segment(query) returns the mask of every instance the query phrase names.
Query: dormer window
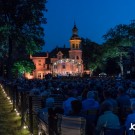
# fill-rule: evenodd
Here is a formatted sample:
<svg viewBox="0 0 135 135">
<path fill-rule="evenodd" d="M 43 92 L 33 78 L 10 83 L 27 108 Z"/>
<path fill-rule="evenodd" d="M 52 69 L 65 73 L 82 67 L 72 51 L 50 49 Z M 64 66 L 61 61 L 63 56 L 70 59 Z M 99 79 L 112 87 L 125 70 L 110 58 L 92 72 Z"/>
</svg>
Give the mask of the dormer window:
<svg viewBox="0 0 135 135">
<path fill-rule="evenodd" d="M 58 59 L 61 59 L 61 56 L 58 56 Z"/>
<path fill-rule="evenodd" d="M 61 50 L 59 53 L 58 51 L 57 57 L 58 59 L 62 59 L 63 54 L 62 54 Z"/>
</svg>

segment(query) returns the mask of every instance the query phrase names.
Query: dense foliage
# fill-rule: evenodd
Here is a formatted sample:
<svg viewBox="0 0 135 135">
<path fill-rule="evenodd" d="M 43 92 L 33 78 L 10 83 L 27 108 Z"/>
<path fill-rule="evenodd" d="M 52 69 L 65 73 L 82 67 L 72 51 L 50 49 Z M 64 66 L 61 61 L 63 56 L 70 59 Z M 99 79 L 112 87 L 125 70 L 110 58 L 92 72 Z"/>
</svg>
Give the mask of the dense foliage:
<svg viewBox="0 0 135 135">
<path fill-rule="evenodd" d="M 19 58 L 26 58 L 28 55 L 41 50 L 43 45 L 44 45 L 44 32 L 42 24 L 46 24 L 46 20 L 44 17 L 44 13 L 46 10 L 45 6 L 46 0 L 1 0 L 0 3 L 0 45 L 1 43 L 0 50 L 0 57 L 5 57 L 7 54 L 8 58 L 8 71 L 10 71 L 14 61 Z"/>
<path fill-rule="evenodd" d="M 30 60 L 20 60 L 22 61 L 18 61 L 14 63 L 12 71 L 14 71 L 12 72 L 18 76 L 23 75 L 25 73 L 31 73 L 35 68 L 35 67 L 34 63 Z"/>
<path fill-rule="evenodd" d="M 98 43 L 93 42 L 89 39 L 82 38 L 82 46 L 83 56 L 84 68 L 85 70 L 89 69 L 93 72 L 106 72 L 106 73 L 111 75 L 121 73 L 123 76 L 124 72 L 125 72 L 131 68 L 130 65 L 132 65 L 133 60 L 131 60 L 131 54 L 133 59 L 134 55 L 134 52 L 132 51 L 135 45 L 135 22 L 130 23 L 132 24 L 120 24 L 109 30 L 103 37 L 105 40 L 105 42 L 101 45 L 96 44 Z"/>
<path fill-rule="evenodd" d="M 83 50 L 82 56 L 84 67 L 85 70 L 89 70 L 94 71 L 99 68 L 102 68 L 103 63 L 102 63 L 101 59 L 102 61 L 101 57 L 102 59 L 102 46 L 97 44 L 97 43 L 91 41 L 90 39 L 86 38 L 87 39 L 82 38 L 82 52 Z"/>
<path fill-rule="evenodd" d="M 121 74 L 123 75 L 124 74 L 124 70 L 125 64 L 126 66 L 129 59 L 129 53 L 131 49 L 132 51 L 132 48 L 135 44 L 135 23 L 132 23 L 128 25 L 123 24 L 125 25 L 123 25 L 121 24 L 116 26 L 113 28 L 112 28 L 103 36 L 105 40 L 105 42 L 103 46 L 103 60 L 107 62 L 110 60 L 116 61 L 116 62 L 119 66 L 121 70 Z"/>
</svg>

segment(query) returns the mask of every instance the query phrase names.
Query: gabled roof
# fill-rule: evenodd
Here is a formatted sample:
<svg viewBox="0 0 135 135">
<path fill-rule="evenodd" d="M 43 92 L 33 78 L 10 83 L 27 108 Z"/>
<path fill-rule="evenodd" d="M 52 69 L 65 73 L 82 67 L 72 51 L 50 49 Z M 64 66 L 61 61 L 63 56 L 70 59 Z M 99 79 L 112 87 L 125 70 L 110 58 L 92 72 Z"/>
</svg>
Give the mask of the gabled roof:
<svg viewBox="0 0 135 135">
<path fill-rule="evenodd" d="M 56 48 L 52 50 L 49 54 L 49 57 L 52 58 L 56 58 L 59 51 L 60 52 L 63 54 L 63 58 L 69 58 L 69 52 L 70 48 L 64 48 L 56 47 Z"/>
</svg>

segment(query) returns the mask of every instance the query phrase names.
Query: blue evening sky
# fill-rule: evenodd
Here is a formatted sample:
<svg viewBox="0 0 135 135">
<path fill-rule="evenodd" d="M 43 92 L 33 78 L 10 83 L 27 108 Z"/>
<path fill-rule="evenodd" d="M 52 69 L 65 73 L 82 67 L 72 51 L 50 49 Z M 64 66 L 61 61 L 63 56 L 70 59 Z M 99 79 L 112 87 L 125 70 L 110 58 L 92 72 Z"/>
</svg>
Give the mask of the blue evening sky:
<svg viewBox="0 0 135 135">
<path fill-rule="evenodd" d="M 78 34 L 81 37 L 88 38 L 95 42 L 99 43 L 99 44 L 103 43 L 103 39 L 102 36 L 111 28 L 119 24 L 128 24 L 133 20 L 135 19 L 135 0 L 48 0 L 46 7 L 48 11 L 44 14 L 47 19 L 47 24 L 44 25 L 45 33 L 45 45 L 43 49 L 45 51 L 50 51 L 55 47 L 57 46 L 62 47 L 65 43 L 66 47 L 69 47 L 69 40 L 72 34 L 72 29 L 75 21 L 79 31 Z"/>
</svg>

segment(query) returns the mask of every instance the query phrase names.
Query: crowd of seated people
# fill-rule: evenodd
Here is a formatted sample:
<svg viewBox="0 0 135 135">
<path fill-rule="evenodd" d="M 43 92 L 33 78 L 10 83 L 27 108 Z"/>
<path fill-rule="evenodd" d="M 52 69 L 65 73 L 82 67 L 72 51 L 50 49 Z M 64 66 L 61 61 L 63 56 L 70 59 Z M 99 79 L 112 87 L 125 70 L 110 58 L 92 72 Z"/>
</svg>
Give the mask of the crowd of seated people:
<svg viewBox="0 0 135 135">
<path fill-rule="evenodd" d="M 25 89 L 29 89 L 31 94 L 39 95 L 43 97 L 43 100 L 47 101 L 47 98 L 53 93 L 57 94 L 61 94 L 64 96 L 63 105 L 61 108 L 57 108 L 56 114 L 57 113 L 61 113 L 64 115 L 70 116 L 74 115 L 87 118 L 86 119 L 86 133 L 90 135 L 98 134 L 103 129 L 101 128 L 105 126 L 111 128 L 116 128 L 116 129 L 124 125 L 126 125 L 125 126 L 127 130 L 127 134 L 131 135 L 128 131 L 131 122 L 135 122 L 132 118 L 134 116 L 135 104 L 134 106 L 135 96 L 135 81 L 133 80 L 128 80 L 120 79 L 122 80 L 117 80 L 113 78 L 81 78 L 77 77 L 79 78 L 65 78 L 67 79 L 58 78 L 46 80 L 25 80 L 27 79 L 20 80 L 16 80 L 15 82 L 18 86 L 19 87 L 24 87 Z"/>
</svg>

